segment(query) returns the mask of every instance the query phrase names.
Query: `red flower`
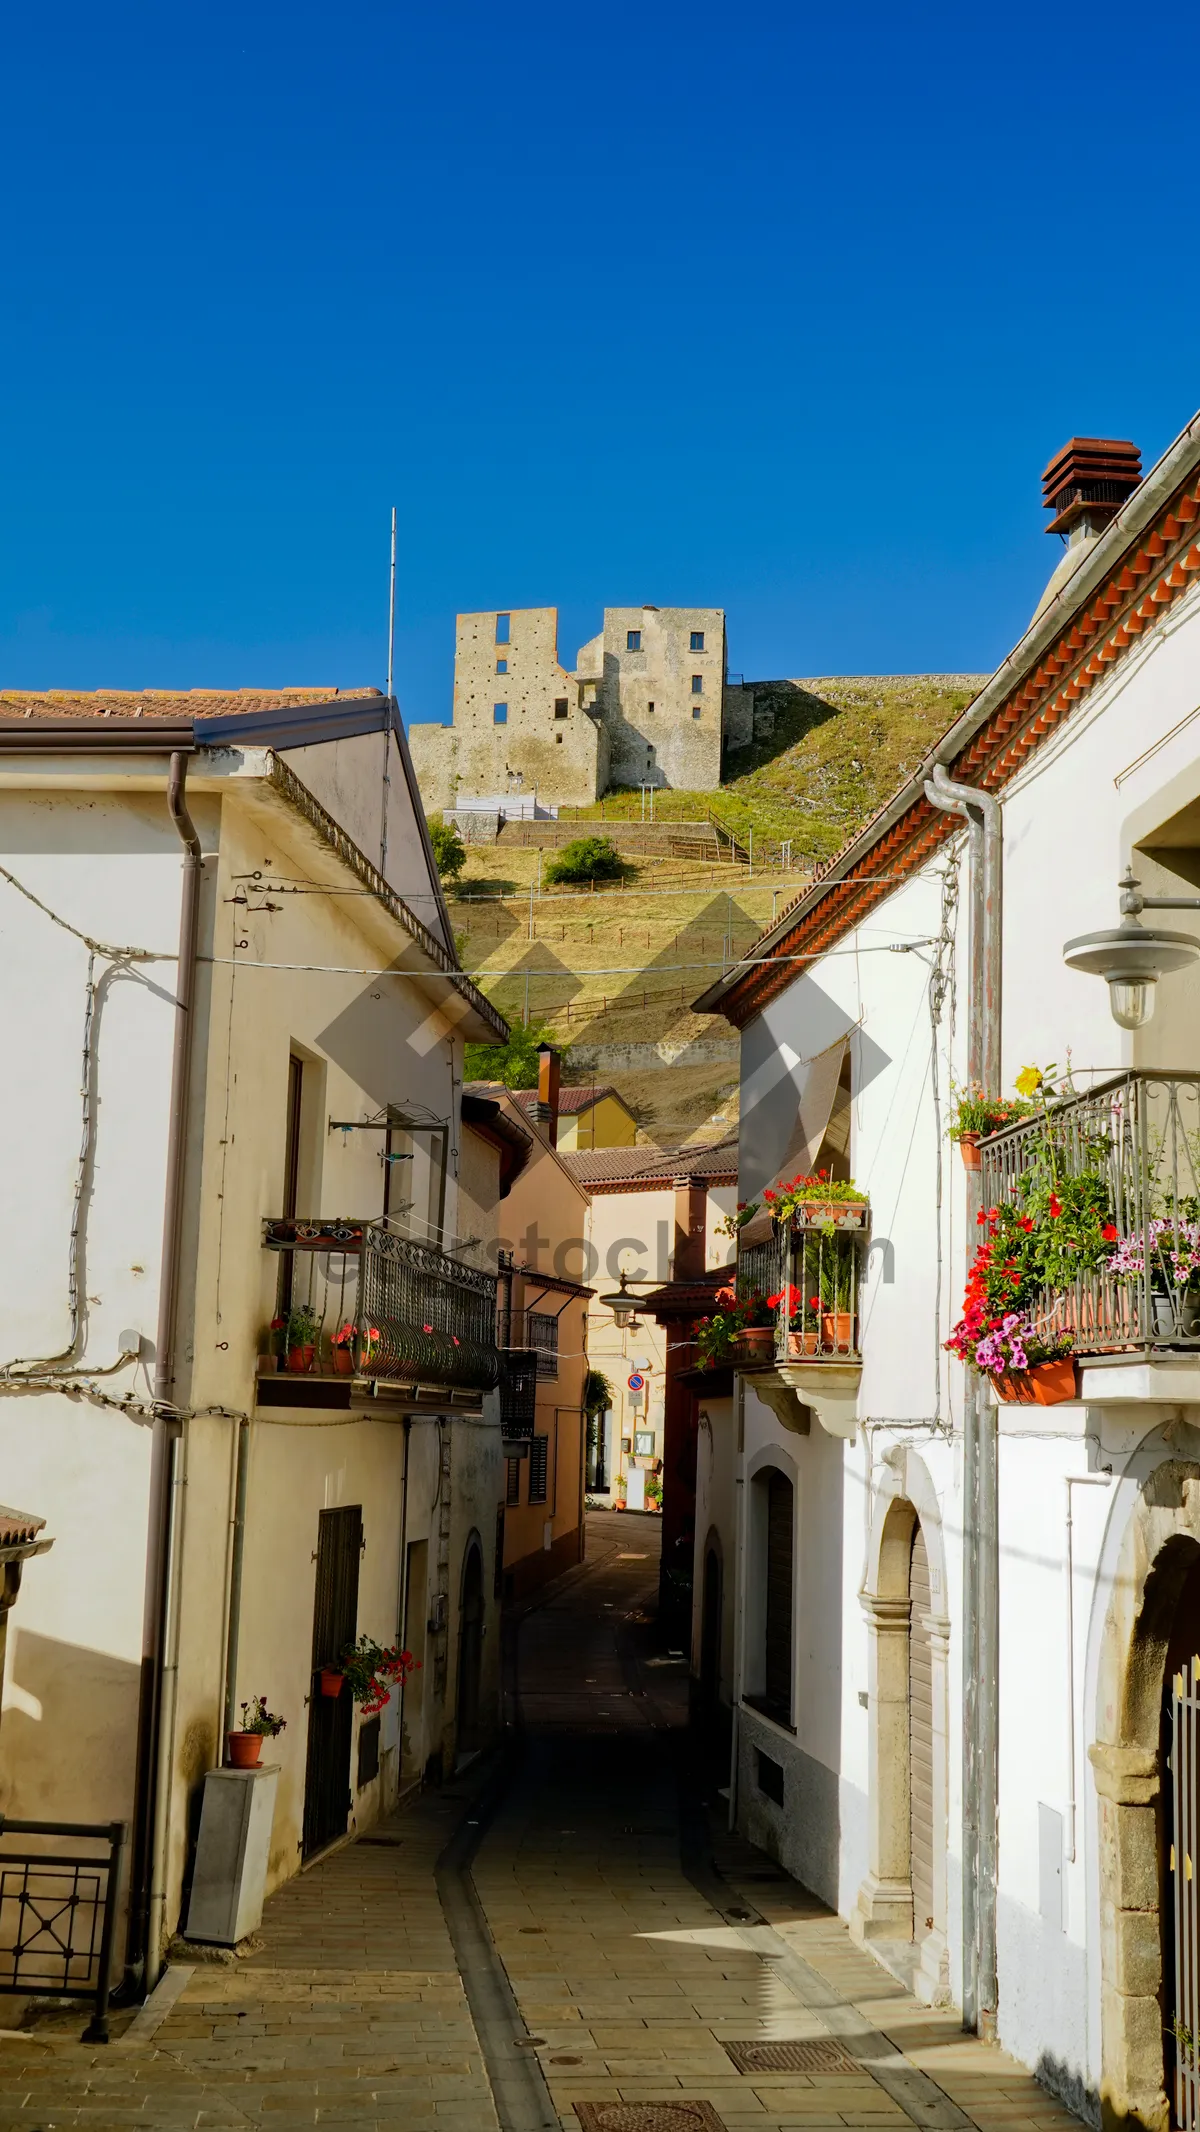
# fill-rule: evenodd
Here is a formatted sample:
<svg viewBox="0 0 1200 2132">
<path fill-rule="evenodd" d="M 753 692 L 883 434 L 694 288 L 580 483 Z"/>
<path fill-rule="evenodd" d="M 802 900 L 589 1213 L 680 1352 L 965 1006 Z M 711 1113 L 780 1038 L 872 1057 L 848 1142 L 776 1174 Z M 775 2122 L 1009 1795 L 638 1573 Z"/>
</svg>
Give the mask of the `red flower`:
<svg viewBox="0 0 1200 2132">
<path fill-rule="evenodd" d="M 1107 1242 L 1114 1242 L 1118 1240 L 1119 1234 L 1118 1230 L 1115 1224 L 1109 1222 L 1104 1225 L 1101 1232 L 1102 1238 Z"/>
<path fill-rule="evenodd" d="M 1052 1218 L 1057 1218 L 1063 1213 L 1062 1204 L 1059 1200 L 1056 1195 L 1052 1193 L 1049 1203 L 1049 1213 Z"/>
<path fill-rule="evenodd" d="M 1020 1217 L 1019 1226 L 1024 1232 L 1028 1234 L 1033 1232 L 1034 1226 L 1032 1219 L 1027 1217 Z"/>
<path fill-rule="evenodd" d="M 819 1296 L 811 1296 L 809 1299 L 809 1308 L 815 1311 L 819 1309 Z"/>
<path fill-rule="evenodd" d="M 977 1224 L 983 1226 L 987 1221 L 988 1217 L 986 1211 L 981 1209 L 976 1215 Z"/>
<path fill-rule="evenodd" d="M 763 1193 L 764 1200 L 769 1201 L 773 1201 L 776 1196 L 775 1190 L 768 1188 Z"/>
<path fill-rule="evenodd" d="M 423 1325 L 423 1330 L 425 1334 L 431 1334 L 433 1330 L 432 1324 L 427 1323 Z"/>
</svg>

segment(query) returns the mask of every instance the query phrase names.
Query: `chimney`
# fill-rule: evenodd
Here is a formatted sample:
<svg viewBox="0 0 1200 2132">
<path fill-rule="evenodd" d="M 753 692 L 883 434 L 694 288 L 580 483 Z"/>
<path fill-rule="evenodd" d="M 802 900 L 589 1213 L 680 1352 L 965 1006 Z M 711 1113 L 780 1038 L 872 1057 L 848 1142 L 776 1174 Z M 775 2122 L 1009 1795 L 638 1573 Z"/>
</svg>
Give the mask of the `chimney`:
<svg viewBox="0 0 1200 2132">
<path fill-rule="evenodd" d="M 673 1278 L 678 1281 L 702 1278 L 705 1271 L 707 1183 L 703 1177 L 684 1174 L 674 1178 L 674 1241 Z"/>
<path fill-rule="evenodd" d="M 1085 536 L 1094 538 L 1104 529 L 1141 480 L 1140 450 L 1131 441 L 1073 437 L 1054 457 L 1044 471 L 1042 482 L 1045 507 L 1054 514 L 1045 531 L 1064 535 L 1072 545 Z"/>
<path fill-rule="evenodd" d="M 554 1047 L 544 1043 L 538 1049 L 538 1079 L 537 1100 L 534 1110 L 535 1121 L 545 1129 L 551 1145 L 557 1146 L 560 1079 L 560 1055 Z"/>
</svg>

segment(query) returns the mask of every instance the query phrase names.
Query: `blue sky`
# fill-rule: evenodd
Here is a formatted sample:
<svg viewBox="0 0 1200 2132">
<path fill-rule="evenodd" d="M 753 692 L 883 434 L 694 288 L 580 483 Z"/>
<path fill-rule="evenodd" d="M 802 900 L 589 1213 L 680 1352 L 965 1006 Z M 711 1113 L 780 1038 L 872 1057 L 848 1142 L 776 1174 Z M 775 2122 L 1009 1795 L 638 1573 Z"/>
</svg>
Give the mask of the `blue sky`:
<svg viewBox="0 0 1200 2132">
<path fill-rule="evenodd" d="M 989 669 L 1020 633 L 1059 549 L 1041 530 L 1039 472 L 1071 432 L 1132 436 L 1149 464 L 1200 405 L 1200 289 L 1192 224 L 1197 18 L 1137 19 L 1108 0 L 1004 7 L 645 4 L 409 7 L 211 0 L 205 8 L 64 5 L 7 11 L 0 357 L 0 682 L 14 687 L 383 682 L 389 506 L 401 511 L 397 689 L 409 718 L 448 711 L 455 610 L 557 603 L 568 663 L 607 603 L 724 604 L 732 667 L 751 675 Z"/>
</svg>

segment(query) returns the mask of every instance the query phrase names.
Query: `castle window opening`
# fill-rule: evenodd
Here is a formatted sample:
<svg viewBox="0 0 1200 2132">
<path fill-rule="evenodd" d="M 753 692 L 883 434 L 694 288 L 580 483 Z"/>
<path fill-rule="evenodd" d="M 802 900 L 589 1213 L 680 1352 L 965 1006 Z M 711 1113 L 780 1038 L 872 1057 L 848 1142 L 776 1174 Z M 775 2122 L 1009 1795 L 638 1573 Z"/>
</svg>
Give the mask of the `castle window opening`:
<svg viewBox="0 0 1200 2132">
<path fill-rule="evenodd" d="M 647 703 L 647 710 L 648 714 L 653 714 L 655 710 L 655 703 L 651 701 Z"/>
<path fill-rule="evenodd" d="M 631 629 L 627 631 L 626 647 L 628 652 L 640 652 L 642 648 L 642 634 L 640 630 Z"/>
<path fill-rule="evenodd" d="M 495 725 L 502 725 L 507 723 L 508 711 L 508 703 L 494 703 L 493 710 L 493 719 Z"/>
<path fill-rule="evenodd" d="M 511 618 L 509 613 L 498 613 L 496 619 L 495 643 L 500 644 L 508 644 L 510 640 L 510 622 Z"/>
<path fill-rule="evenodd" d="M 557 734 L 555 737 L 556 744 L 561 745 L 563 738 L 562 734 Z"/>
<path fill-rule="evenodd" d="M 565 720 L 568 716 L 568 699 L 555 699 L 554 708 L 554 715 L 556 720 Z"/>
<path fill-rule="evenodd" d="M 501 658 L 496 661 L 496 673 L 499 675 L 505 675 L 508 671 L 508 663 L 506 658 Z"/>
<path fill-rule="evenodd" d="M 705 635 L 703 631 L 692 631 L 690 635 L 690 649 L 694 652 L 703 652 L 705 648 Z"/>
<path fill-rule="evenodd" d="M 694 697 L 703 694 L 703 676 L 700 674 L 693 674 L 691 678 L 691 692 Z"/>
<path fill-rule="evenodd" d="M 702 711 L 700 705 L 693 706 L 692 715 L 694 720 L 699 720 L 702 715 Z"/>
</svg>

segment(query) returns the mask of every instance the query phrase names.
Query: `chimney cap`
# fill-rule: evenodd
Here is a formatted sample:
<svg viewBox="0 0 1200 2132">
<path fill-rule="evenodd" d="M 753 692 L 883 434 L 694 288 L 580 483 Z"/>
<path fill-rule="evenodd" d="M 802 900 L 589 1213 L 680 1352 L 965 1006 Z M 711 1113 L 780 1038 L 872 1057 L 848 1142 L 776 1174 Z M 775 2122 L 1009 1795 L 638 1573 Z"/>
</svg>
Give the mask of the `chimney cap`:
<svg viewBox="0 0 1200 2132">
<path fill-rule="evenodd" d="M 1044 506 L 1055 514 L 1045 530 L 1064 534 L 1086 515 L 1096 531 L 1110 520 L 1141 481 L 1141 456 L 1138 447 L 1129 440 L 1082 437 L 1073 437 L 1052 457 L 1042 476 Z"/>
</svg>

